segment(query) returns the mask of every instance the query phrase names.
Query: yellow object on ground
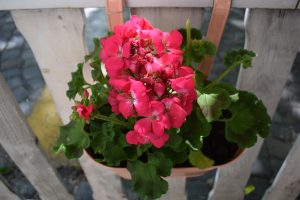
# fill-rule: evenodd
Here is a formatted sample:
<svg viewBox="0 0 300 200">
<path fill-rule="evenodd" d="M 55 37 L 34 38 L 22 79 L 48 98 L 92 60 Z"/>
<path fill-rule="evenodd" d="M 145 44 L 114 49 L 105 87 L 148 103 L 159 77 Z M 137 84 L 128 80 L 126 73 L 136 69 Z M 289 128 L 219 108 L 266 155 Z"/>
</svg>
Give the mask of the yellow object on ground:
<svg viewBox="0 0 300 200">
<path fill-rule="evenodd" d="M 27 120 L 33 131 L 37 137 L 40 145 L 54 166 L 58 167 L 64 165 L 73 165 L 77 166 L 79 162 L 75 161 L 70 161 L 65 158 L 63 154 L 56 154 L 52 151 L 52 147 L 56 141 L 59 135 L 59 127 L 62 123 L 56 110 L 56 108 L 49 91 L 46 86 L 42 94 L 35 105 L 32 112 L 29 116 Z"/>
</svg>

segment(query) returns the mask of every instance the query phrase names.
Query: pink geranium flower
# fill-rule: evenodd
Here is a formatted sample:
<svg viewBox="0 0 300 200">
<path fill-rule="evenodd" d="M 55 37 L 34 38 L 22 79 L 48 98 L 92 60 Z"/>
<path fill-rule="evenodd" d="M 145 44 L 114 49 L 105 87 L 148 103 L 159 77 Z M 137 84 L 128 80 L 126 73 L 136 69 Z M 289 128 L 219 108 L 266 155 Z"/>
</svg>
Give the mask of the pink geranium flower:
<svg viewBox="0 0 300 200">
<path fill-rule="evenodd" d="M 150 104 L 150 116 L 146 118 L 141 119 L 136 122 L 134 127 L 134 131 L 129 131 L 126 136 L 127 142 L 131 144 L 143 144 L 151 142 L 155 147 L 160 148 L 164 145 L 167 140 L 168 140 L 169 136 L 168 134 L 164 132 L 164 129 L 168 127 L 167 126 L 165 119 L 164 113 L 165 107 L 163 103 L 156 101 L 152 101 Z"/>
<path fill-rule="evenodd" d="M 118 94 L 116 91 L 117 90 L 110 90 L 109 92 L 108 101 L 112 108 L 112 112 L 114 112 L 117 116 L 120 113 L 119 108 L 119 101 L 116 99 Z"/>
<path fill-rule="evenodd" d="M 80 117 L 86 119 L 84 120 L 88 120 L 90 119 L 90 115 L 92 112 L 94 108 L 95 107 L 91 104 L 87 106 L 86 106 L 82 104 L 77 104 L 76 106 L 76 110 Z"/>
<path fill-rule="evenodd" d="M 126 119 L 130 116 L 135 116 L 135 112 L 136 113 L 141 116 L 143 116 L 148 112 L 147 109 L 149 101 L 149 97 L 147 96 L 146 89 L 142 82 L 133 80 L 131 80 L 130 79 L 131 83 L 130 89 L 128 93 L 121 93 L 117 95 L 117 99 L 119 103 L 119 110 L 125 119 Z"/>
<path fill-rule="evenodd" d="M 158 29 L 153 28 L 151 24 L 143 18 L 132 16 L 130 20 L 123 25 L 117 25 L 114 29 L 114 34 L 106 38 L 101 41 L 102 48 L 100 53 L 100 57 L 104 63 L 109 77 L 109 83 L 112 88 L 109 93 L 108 102 L 112 107 L 112 111 L 116 114 L 121 114 L 126 119 L 129 117 L 139 117 L 137 122 L 135 123 L 134 130 L 129 131 L 126 135 L 127 142 L 135 145 L 151 143 L 157 148 L 161 148 L 169 138 L 169 135 L 165 133 L 165 129 L 176 128 L 180 128 L 185 121 L 185 119 L 192 110 L 193 102 L 196 98 L 196 93 L 194 87 L 194 73 L 192 68 L 186 66 L 182 66 L 183 58 L 181 49 L 182 37 L 178 31 L 164 32 Z"/>
</svg>

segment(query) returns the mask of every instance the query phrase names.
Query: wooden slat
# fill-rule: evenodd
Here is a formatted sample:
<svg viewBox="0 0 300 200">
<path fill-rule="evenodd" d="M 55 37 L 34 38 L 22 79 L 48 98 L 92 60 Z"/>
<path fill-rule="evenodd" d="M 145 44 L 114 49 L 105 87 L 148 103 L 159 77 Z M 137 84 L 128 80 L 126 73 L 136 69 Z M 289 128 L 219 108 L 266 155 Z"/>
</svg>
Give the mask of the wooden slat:
<svg viewBox="0 0 300 200">
<path fill-rule="evenodd" d="M 0 0 L 0 10 L 30 9 L 53 8 L 86 8 L 101 7 L 105 7 L 105 0 L 54 0 L 50 1 L 30 0 L 25 0 L 21 1 L 17 0 Z M 213 7 L 213 0 L 153 0 L 149 0 L 145 1 L 141 0 L 127 0 L 126 2 L 127 6 L 132 8 L 137 7 Z M 297 4 L 297 0 L 233 0 L 232 7 L 243 8 L 261 8 L 284 9 L 295 9 Z"/>
<path fill-rule="evenodd" d="M 54 200 L 61 199 L 67 199 L 65 200 L 73 199 L 69 193 L 66 190 L 63 185 L 59 180 L 55 172 L 36 143 L 35 138 L 22 113 L 16 101 L 0 73 L 0 140 L 1 144 L 8 154 L 36 189 L 42 199 L 50 199 Z"/>
<path fill-rule="evenodd" d="M 163 195 L 160 199 L 161 200 L 183 200 L 187 199 L 186 194 L 186 189 L 185 191 L 186 183 L 186 179 L 184 178 L 167 178 L 169 188 L 167 193 Z"/>
<path fill-rule="evenodd" d="M 271 187 L 267 190 L 262 199 L 265 200 L 295 200 L 300 193 L 300 161 L 299 163 L 300 157 L 300 138 L 298 135 L 298 139 L 295 142 L 293 147 L 289 153 L 283 164 L 276 177 Z"/>
<path fill-rule="evenodd" d="M 246 21 L 246 48 L 253 50 L 257 53 L 257 57 L 254 61 L 252 69 L 241 70 L 239 75 L 238 84 L 239 88 L 254 92 L 265 104 L 268 110 L 268 113 L 272 116 L 274 113 L 280 98 L 281 91 L 286 81 L 300 44 L 299 36 L 300 34 L 300 11 L 284 11 L 284 16 L 280 10 L 254 9 L 247 12 L 245 17 Z M 225 199 L 238 200 L 243 199 L 243 190 L 247 182 L 250 175 L 252 166 L 256 159 L 262 144 L 263 140 L 259 139 L 256 145 L 245 152 L 238 161 L 218 170 L 215 180 L 215 185 L 209 196 L 209 200 L 221 200 Z"/>
<path fill-rule="evenodd" d="M 161 29 L 165 31 L 170 31 L 176 29 L 185 27 L 186 19 L 190 17 L 192 27 L 200 28 L 202 23 L 203 15 L 203 8 L 135 8 L 131 10 L 131 13 L 136 15 L 145 17 L 153 26 Z M 169 199 L 181 200 L 186 199 L 185 187 L 186 183 L 186 179 L 182 178 L 168 178 L 169 190 L 167 194 L 163 195 L 162 199 L 168 200 Z"/>
<path fill-rule="evenodd" d="M 12 15 L 17 27 L 26 39 L 28 42 L 35 56 L 47 85 L 51 93 L 61 118 L 64 124 L 68 123 L 72 104 L 65 95 L 67 88 L 67 82 L 69 82 L 71 78 L 71 74 L 76 68 L 77 63 L 82 62 L 83 58 L 86 53 L 86 48 L 84 34 L 84 16 L 81 9 L 45 9 L 43 10 L 24 10 L 12 11 Z M 94 184 L 95 179 L 101 180 L 102 179 L 106 180 L 106 188 L 110 185 L 120 185 L 120 178 L 113 176 L 107 176 L 101 173 L 89 173 L 95 170 L 93 165 L 88 164 L 84 155 L 80 160 L 81 165 L 91 185 L 95 199 L 106 199 L 105 195 L 100 198 L 102 189 L 99 184 Z M 122 193 L 118 193 L 121 199 Z"/>
<path fill-rule="evenodd" d="M 132 14 L 145 17 L 148 21 L 150 21 L 153 26 L 161 29 L 164 31 L 170 31 L 175 29 L 184 28 L 187 19 L 190 18 L 192 27 L 200 28 L 202 22 L 202 18 L 203 12 L 201 8 L 133 8 L 132 10 Z"/>
<path fill-rule="evenodd" d="M 6 184 L 5 186 L 1 180 L 0 181 L 0 199 L 3 200 L 20 200 L 20 198 L 12 192 L 6 187 Z"/>
<path fill-rule="evenodd" d="M 82 167 L 87 169 L 89 169 L 85 171 L 85 173 L 88 178 L 89 182 L 93 187 L 93 198 L 96 200 L 108 199 L 109 200 L 123 200 L 127 199 L 122 189 L 122 185 L 119 177 L 111 171 L 101 166 L 94 161 L 90 159 L 88 155 L 84 154 L 84 156 L 80 159 Z M 96 193 L 95 191 L 96 188 Z"/>
</svg>

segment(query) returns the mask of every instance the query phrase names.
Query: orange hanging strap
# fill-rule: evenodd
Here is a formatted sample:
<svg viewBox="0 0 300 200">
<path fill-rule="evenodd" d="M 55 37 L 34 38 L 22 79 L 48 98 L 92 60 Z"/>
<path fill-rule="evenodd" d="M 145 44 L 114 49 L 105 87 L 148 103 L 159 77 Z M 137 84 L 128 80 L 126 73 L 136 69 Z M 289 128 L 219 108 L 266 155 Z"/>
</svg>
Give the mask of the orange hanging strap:
<svg viewBox="0 0 300 200">
<path fill-rule="evenodd" d="M 108 20 L 108 26 L 110 31 L 113 31 L 113 27 L 116 25 L 121 24 L 123 24 L 124 21 L 123 16 L 123 0 L 106 0 L 106 12 Z"/>
<path fill-rule="evenodd" d="M 209 25 L 207 34 L 205 39 L 214 43 L 216 47 L 216 49 L 218 49 L 225 26 L 229 13 L 232 0 L 214 0 L 214 5 L 211 18 Z M 210 56 L 208 56 L 201 65 L 200 64 L 198 68 L 207 78 L 210 73 L 212 66 L 214 62 L 214 57 Z"/>
</svg>

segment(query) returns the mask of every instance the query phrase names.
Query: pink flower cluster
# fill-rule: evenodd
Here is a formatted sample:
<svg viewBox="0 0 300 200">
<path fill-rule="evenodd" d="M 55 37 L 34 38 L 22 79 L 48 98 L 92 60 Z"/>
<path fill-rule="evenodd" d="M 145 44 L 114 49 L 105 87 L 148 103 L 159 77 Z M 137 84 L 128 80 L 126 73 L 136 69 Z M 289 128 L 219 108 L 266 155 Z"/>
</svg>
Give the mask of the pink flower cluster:
<svg viewBox="0 0 300 200">
<path fill-rule="evenodd" d="M 191 113 L 193 101 L 196 99 L 196 93 L 194 87 L 194 73 L 192 68 L 182 65 L 182 51 L 179 49 L 182 42 L 182 36 L 178 31 L 164 32 L 155 28 L 147 21 L 143 18 L 132 16 L 130 20 L 123 25 L 117 25 L 114 29 L 114 34 L 101 40 L 102 49 L 100 53 L 100 57 L 104 63 L 109 77 L 109 83 L 112 87 L 109 93 L 108 101 L 112 107 L 112 111 L 116 114 L 122 114 L 125 119 L 129 117 L 138 117 L 133 129 L 126 134 L 126 139 L 128 143 L 137 145 L 151 143 L 157 148 L 161 148 L 169 138 L 169 134 L 164 131 L 173 128 L 180 128 L 185 121 L 185 118 Z"/>
</svg>

